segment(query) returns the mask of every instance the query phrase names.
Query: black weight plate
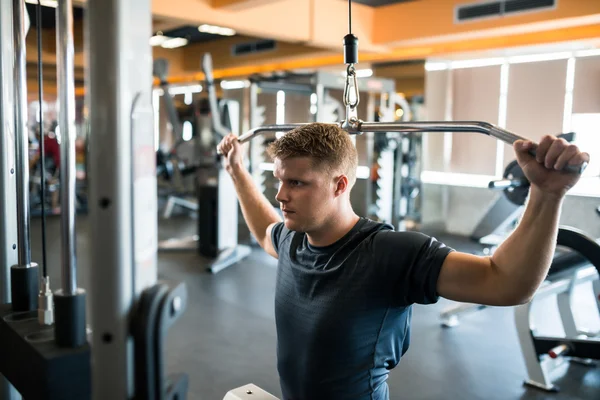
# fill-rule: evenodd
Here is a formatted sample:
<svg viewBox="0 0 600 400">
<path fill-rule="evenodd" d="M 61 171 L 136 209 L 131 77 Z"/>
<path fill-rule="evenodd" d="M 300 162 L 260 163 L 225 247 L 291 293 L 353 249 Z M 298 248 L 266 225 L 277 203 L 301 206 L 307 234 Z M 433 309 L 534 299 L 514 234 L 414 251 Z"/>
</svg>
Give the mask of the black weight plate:
<svg viewBox="0 0 600 400">
<path fill-rule="evenodd" d="M 516 205 L 520 206 L 524 205 L 528 195 L 529 191 L 529 182 L 526 185 L 514 188 L 508 188 L 503 191 L 509 201 Z M 515 160 L 510 163 L 506 167 L 503 175 L 504 179 L 522 179 L 526 180 L 525 176 L 523 171 L 516 160 Z"/>
</svg>

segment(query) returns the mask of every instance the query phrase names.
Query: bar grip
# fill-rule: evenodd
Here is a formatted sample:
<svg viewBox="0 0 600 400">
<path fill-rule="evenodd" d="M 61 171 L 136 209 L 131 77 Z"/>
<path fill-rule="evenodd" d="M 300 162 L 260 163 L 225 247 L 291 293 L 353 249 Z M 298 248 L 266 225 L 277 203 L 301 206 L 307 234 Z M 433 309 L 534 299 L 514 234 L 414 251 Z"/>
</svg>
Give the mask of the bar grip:
<svg viewBox="0 0 600 400">
<path fill-rule="evenodd" d="M 569 352 L 570 349 L 568 345 L 564 344 L 557 346 L 552 349 L 548 352 L 548 355 L 553 359 L 555 359 Z"/>
<path fill-rule="evenodd" d="M 489 135 L 503 141 L 508 144 L 514 144 L 515 141 L 520 140 L 528 140 L 525 138 L 508 131 L 493 125 L 489 124 Z M 564 172 L 582 174 L 587 167 L 589 163 L 585 162 L 580 165 L 567 165 L 563 170 Z M 536 155 L 535 147 L 534 149 L 530 150 L 528 153 L 535 157 Z M 537 147 L 537 144 L 534 145 Z"/>
</svg>

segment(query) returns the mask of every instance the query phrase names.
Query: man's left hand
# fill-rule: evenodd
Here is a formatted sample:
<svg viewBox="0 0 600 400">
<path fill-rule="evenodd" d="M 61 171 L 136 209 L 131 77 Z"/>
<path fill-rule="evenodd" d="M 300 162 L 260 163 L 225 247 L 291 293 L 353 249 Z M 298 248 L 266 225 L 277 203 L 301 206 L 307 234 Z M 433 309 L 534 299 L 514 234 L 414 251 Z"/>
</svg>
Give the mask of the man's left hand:
<svg viewBox="0 0 600 400">
<path fill-rule="evenodd" d="M 589 162 L 589 153 L 581 152 L 577 146 L 568 142 L 564 139 L 549 135 L 543 137 L 536 149 L 533 142 L 521 140 L 516 141 L 513 145 L 517 158 L 519 164 L 523 170 L 526 177 L 530 182 L 532 186 L 549 195 L 563 197 L 569 189 L 573 187 L 579 180 L 581 175 L 577 173 L 569 173 L 562 171 L 567 165 L 580 165 L 585 162 Z M 532 156 L 529 151 L 535 148 L 536 152 L 536 157 Z"/>
</svg>

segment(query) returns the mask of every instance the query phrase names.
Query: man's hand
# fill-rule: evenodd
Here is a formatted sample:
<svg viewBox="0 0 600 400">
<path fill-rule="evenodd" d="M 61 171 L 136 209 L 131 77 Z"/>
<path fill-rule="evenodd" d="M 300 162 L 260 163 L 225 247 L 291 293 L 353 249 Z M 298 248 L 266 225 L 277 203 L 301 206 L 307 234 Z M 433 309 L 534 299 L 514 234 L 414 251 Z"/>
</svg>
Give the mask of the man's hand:
<svg viewBox="0 0 600 400">
<path fill-rule="evenodd" d="M 228 173 L 232 174 L 235 170 L 243 167 L 243 156 L 242 147 L 238 141 L 236 135 L 230 134 L 223 138 L 217 147 L 219 152 L 224 156 L 224 165 Z"/>
<path fill-rule="evenodd" d="M 568 165 L 579 165 L 585 162 L 589 162 L 590 157 L 588 153 L 581 152 L 577 146 L 570 143 L 563 139 L 548 135 L 543 137 L 536 149 L 536 157 L 532 156 L 529 152 L 534 146 L 533 142 L 520 140 L 515 142 L 513 146 L 517 157 L 518 162 L 532 186 L 545 194 L 559 198 L 563 197 L 569 189 L 573 187 L 579 180 L 582 175 L 575 173 L 568 173 L 561 170 Z"/>
</svg>

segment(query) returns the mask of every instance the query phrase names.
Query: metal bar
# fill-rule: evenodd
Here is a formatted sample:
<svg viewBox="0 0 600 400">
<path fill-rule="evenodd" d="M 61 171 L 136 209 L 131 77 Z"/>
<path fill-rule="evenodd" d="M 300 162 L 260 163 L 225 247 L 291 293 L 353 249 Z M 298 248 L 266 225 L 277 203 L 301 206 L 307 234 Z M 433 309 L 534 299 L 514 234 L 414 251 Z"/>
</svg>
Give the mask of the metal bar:
<svg viewBox="0 0 600 400">
<path fill-rule="evenodd" d="M 302 126 L 308 125 L 308 123 L 299 123 L 295 124 L 268 125 L 259 127 L 252 129 L 239 137 L 238 140 L 241 143 L 247 142 L 256 136 L 258 136 L 264 133 L 271 132 L 286 132 Z"/>
<path fill-rule="evenodd" d="M 465 132 L 480 133 L 488 135 L 509 144 L 513 144 L 516 140 L 528 140 L 509 131 L 489 123 L 480 121 L 423 121 L 390 123 L 370 122 L 361 122 L 355 123 L 343 121 L 340 125 L 351 134 L 359 134 L 367 132 L 379 133 L 396 132 L 404 133 L 417 132 Z M 252 130 L 243 135 L 238 138 L 239 142 L 244 142 L 259 134 L 266 132 L 283 131 L 290 130 L 306 124 L 290 124 L 288 125 L 273 125 L 261 127 Z M 564 170 L 568 172 L 582 173 L 587 166 L 587 162 L 580 165 L 568 165 Z"/>
<path fill-rule="evenodd" d="M 0 37 L 4 40 L 0 40 L 0 304 L 5 304 L 11 302 L 10 267 L 18 263 L 18 255 L 16 249 L 18 236 L 16 212 L 15 147 L 14 125 L 15 124 L 13 66 L 14 51 L 13 44 L 13 23 L 12 0 L 0 0 Z M 0 375 L 0 400 L 14 400 L 22 398 L 5 378 Z"/>
<path fill-rule="evenodd" d="M 27 115 L 26 70 L 25 13 L 24 0 L 13 0 L 13 23 L 14 55 L 14 89 L 16 164 L 15 168 L 16 174 L 17 211 L 18 245 L 18 264 L 26 268 L 31 266 L 30 237 L 29 181 Z"/>
<path fill-rule="evenodd" d="M 202 69 L 205 75 L 205 79 L 207 88 L 211 120 L 213 132 L 220 136 L 220 138 L 224 138 L 229 132 L 221 123 L 221 117 L 217 97 L 213 76 L 213 67 L 211 53 L 205 53 L 202 60 Z"/>
<path fill-rule="evenodd" d="M 541 286 L 535 294 L 535 301 L 567 291 L 572 281 L 571 275 L 569 273 L 569 277 L 552 283 Z M 598 279 L 598 273 L 593 265 L 581 269 L 577 271 L 575 284 L 577 285 Z"/>
<path fill-rule="evenodd" d="M 91 255 L 90 277 L 91 319 L 93 331 L 92 346 L 95 350 L 92 377 L 94 399 L 124 399 L 133 398 L 134 359 L 130 328 L 131 313 L 142 290 L 156 283 L 157 209 L 152 97 L 152 54 L 148 39 L 151 35 L 151 6 L 149 0 L 87 0 L 86 34 L 87 80 L 86 100 L 89 111 L 90 131 L 89 161 L 90 181 L 89 206 Z"/>
<path fill-rule="evenodd" d="M 62 273 L 62 289 L 64 294 L 69 295 L 75 294 L 77 288 L 76 267 L 75 230 L 75 187 L 76 183 L 75 162 L 75 109 L 74 66 L 73 21 L 72 0 L 59 0 L 56 11 L 57 33 L 56 39 L 57 49 L 57 70 L 58 94 L 60 107 L 59 112 L 59 123 L 61 135 L 61 154 L 60 175 L 61 183 L 60 187 L 61 205 Z"/>
<path fill-rule="evenodd" d="M 374 123 L 364 122 L 360 124 L 357 130 L 359 132 L 450 132 L 473 132 L 486 134 L 496 138 L 509 144 L 513 143 L 517 140 L 525 140 L 525 138 L 486 122 L 476 121 L 417 121 L 413 122 L 383 123 Z"/>
<path fill-rule="evenodd" d="M 587 359 L 591 359 L 600 360 L 600 339 L 581 339 L 566 337 L 534 337 L 533 339 L 536 353 L 539 355 L 546 354 L 551 350 L 560 345 L 566 345 L 568 349 L 565 355 L 572 357 L 577 357 Z"/>
<path fill-rule="evenodd" d="M 162 58 L 154 59 L 153 68 L 153 75 L 159 79 L 163 94 L 163 98 L 169 121 L 170 121 L 175 138 L 174 143 L 180 143 L 183 139 L 182 125 L 173 99 L 169 91 L 169 86 L 167 82 L 168 65 L 168 60 Z M 160 97 L 155 106 L 158 110 L 160 103 Z M 155 122 L 157 129 L 158 127 L 158 122 Z M 159 114 L 157 111 L 157 117 Z"/>
<path fill-rule="evenodd" d="M 13 68 L 13 59 L 14 55 L 12 37 L 12 0 L 1 0 L 0 5 L 0 35 L 4 40 L 0 41 L 0 304 L 9 303 L 11 298 L 10 275 L 10 267 L 18 263 L 18 258 L 16 247 L 18 236 L 17 229 L 16 208 L 15 153 L 15 143 L 14 126 L 15 122 Z"/>
</svg>

